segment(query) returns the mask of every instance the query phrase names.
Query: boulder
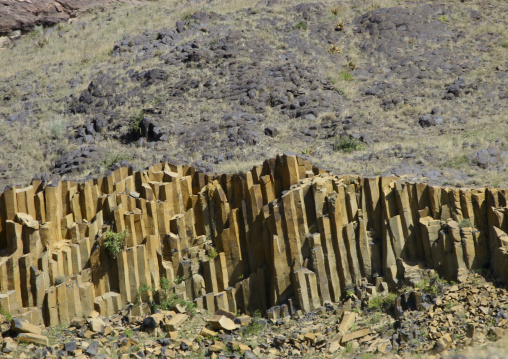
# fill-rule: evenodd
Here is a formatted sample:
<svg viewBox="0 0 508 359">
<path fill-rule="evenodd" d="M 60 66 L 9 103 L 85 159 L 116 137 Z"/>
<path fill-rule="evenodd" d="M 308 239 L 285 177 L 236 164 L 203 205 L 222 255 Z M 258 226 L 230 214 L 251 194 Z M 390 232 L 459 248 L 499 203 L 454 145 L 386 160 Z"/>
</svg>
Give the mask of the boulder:
<svg viewBox="0 0 508 359">
<path fill-rule="evenodd" d="M 214 329 L 218 330 L 222 329 L 224 330 L 231 331 L 237 329 L 239 326 L 234 323 L 234 321 L 224 315 L 213 315 L 208 321 L 212 327 Z"/>
<path fill-rule="evenodd" d="M 32 324 L 25 320 L 17 318 L 13 318 L 11 321 L 11 329 L 14 331 L 24 333 L 30 333 L 39 335 L 42 333 L 42 329 L 39 327 Z"/>
<path fill-rule="evenodd" d="M 47 346 L 49 345 L 49 341 L 48 337 L 41 335 L 30 333 L 20 333 L 16 338 L 18 342 L 23 343 L 37 344 L 40 345 Z"/>
</svg>

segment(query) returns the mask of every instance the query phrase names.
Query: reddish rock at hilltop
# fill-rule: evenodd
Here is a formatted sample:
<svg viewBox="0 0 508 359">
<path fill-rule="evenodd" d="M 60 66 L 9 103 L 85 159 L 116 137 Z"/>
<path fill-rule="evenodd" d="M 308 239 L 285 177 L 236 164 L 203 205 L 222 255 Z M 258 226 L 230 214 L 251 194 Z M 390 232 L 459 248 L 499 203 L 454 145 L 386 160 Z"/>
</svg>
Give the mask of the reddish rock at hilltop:
<svg viewBox="0 0 508 359">
<path fill-rule="evenodd" d="M 58 1 L 48 0 L 20 1 L 16 0 L 0 0 L 0 34 L 6 34 L 17 29 L 25 32 L 30 30 L 35 26 L 53 26 L 60 22 L 65 21 L 72 17 L 74 17 L 87 10 L 98 5 L 106 5 L 115 2 L 111 0 L 101 1 L 93 0 L 89 1 L 75 0 L 62 0 Z"/>
</svg>

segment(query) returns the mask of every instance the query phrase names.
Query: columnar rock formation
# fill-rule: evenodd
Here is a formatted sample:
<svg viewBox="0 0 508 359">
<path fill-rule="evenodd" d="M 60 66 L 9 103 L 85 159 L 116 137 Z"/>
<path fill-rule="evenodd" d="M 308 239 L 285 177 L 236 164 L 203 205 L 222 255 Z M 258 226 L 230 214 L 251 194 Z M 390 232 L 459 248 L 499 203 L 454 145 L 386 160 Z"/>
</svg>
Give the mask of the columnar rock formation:
<svg viewBox="0 0 508 359">
<path fill-rule="evenodd" d="M 197 172 L 191 167 L 160 163 L 138 173 L 127 167 L 119 167 L 106 177 L 82 183 L 62 182 L 43 183 L 38 179 L 26 188 L 7 188 L 0 196 L 0 304 L 5 311 L 36 324 L 57 325 L 85 315 L 94 308 L 103 315 L 109 315 L 130 303 L 136 303 L 139 287 L 144 285 L 159 288 L 162 276 L 174 284 L 173 290 L 180 296 L 212 312 L 219 308 L 250 313 L 258 309 L 274 316 L 286 315 L 296 309 L 310 311 L 328 302 L 338 301 L 352 286 L 378 284 L 384 281 L 393 289 L 408 277 L 408 265 L 419 264 L 436 270 L 447 279 L 454 280 L 467 270 L 491 267 L 500 280 L 508 282 L 508 226 L 507 190 L 495 189 L 463 189 L 434 187 L 421 183 L 406 182 L 394 177 L 336 176 L 314 167 L 307 160 L 291 155 L 285 155 L 272 159 L 244 174 L 212 176 Z M 105 232 L 127 232 L 125 247 L 114 259 L 104 248 Z M 135 305 L 132 310 L 143 309 Z"/>
</svg>

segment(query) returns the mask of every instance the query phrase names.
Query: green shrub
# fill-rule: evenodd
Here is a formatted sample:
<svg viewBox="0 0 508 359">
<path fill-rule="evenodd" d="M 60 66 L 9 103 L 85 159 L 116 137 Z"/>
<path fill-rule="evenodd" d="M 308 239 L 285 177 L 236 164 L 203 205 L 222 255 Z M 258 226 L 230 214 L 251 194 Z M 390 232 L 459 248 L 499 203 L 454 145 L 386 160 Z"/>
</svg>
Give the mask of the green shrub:
<svg viewBox="0 0 508 359">
<path fill-rule="evenodd" d="M 192 16 L 193 18 L 194 12 L 192 11 L 187 11 L 181 16 L 181 20 L 187 25 L 188 25 L 192 22 L 195 22 L 196 20 L 193 21 Z"/>
<path fill-rule="evenodd" d="M 347 82 L 351 82 L 354 78 L 351 74 L 350 71 L 345 71 L 347 70 L 339 72 L 339 75 L 343 80 Z"/>
<path fill-rule="evenodd" d="M 172 287 L 169 280 L 166 278 L 161 278 L 160 283 L 161 289 L 157 291 L 151 287 L 146 284 L 138 288 L 138 297 L 137 299 L 139 303 L 143 293 L 154 292 L 158 292 L 155 300 L 150 303 L 152 310 L 172 310 L 177 304 L 185 307 L 188 313 L 193 316 L 196 314 L 195 304 L 191 302 L 185 300 L 178 297 L 178 295 L 172 292 Z"/>
<path fill-rule="evenodd" d="M 10 322 L 12 318 L 11 314 L 4 309 L 4 308 L 0 306 L 0 314 L 4 316 L 6 321 L 9 321 Z"/>
<path fill-rule="evenodd" d="M 351 70 L 355 70 L 357 65 L 356 66 L 356 62 L 353 60 L 349 60 L 346 65 L 347 65 L 347 67 Z M 352 77 L 351 78 L 352 80 Z"/>
<path fill-rule="evenodd" d="M 127 329 L 124 331 L 124 335 L 128 338 L 129 338 L 133 335 L 133 331 L 131 329 Z"/>
<path fill-rule="evenodd" d="M 299 22 L 294 25 L 293 25 L 292 29 L 295 30 L 295 29 L 302 30 L 307 30 L 307 26 L 306 22 L 302 21 Z"/>
<path fill-rule="evenodd" d="M 358 150 L 362 150 L 365 149 L 365 145 L 360 141 L 352 138 L 340 137 L 333 146 L 333 150 L 336 151 L 340 151 L 346 153 L 350 153 Z"/>
<path fill-rule="evenodd" d="M 420 289 L 424 292 L 433 295 L 437 295 L 441 293 L 442 291 L 441 285 L 445 283 L 445 280 L 439 277 L 440 276 L 436 273 L 429 278 L 426 278 L 415 286 Z"/>
<path fill-rule="evenodd" d="M 218 253 L 216 249 L 212 247 L 208 252 L 208 255 L 209 259 L 213 259 L 217 257 L 218 255 Z"/>
<path fill-rule="evenodd" d="M 263 329 L 261 322 L 260 324 L 261 315 L 260 311 L 256 310 L 253 315 L 251 323 L 245 327 L 242 331 L 243 336 L 245 337 L 258 335 Z"/>
<path fill-rule="evenodd" d="M 142 109 L 133 119 L 130 124 L 131 130 L 131 131 L 134 135 L 141 136 L 141 123 L 144 118 L 144 113 Z"/>
<path fill-rule="evenodd" d="M 112 167 L 115 164 L 124 161 L 132 161 L 133 157 L 125 154 L 114 154 L 110 153 L 105 156 L 105 157 L 102 162 L 103 166 L 108 169 Z"/>
<path fill-rule="evenodd" d="M 379 295 L 374 297 L 369 300 L 368 308 L 371 309 L 379 311 L 383 310 L 389 310 L 393 308 L 395 304 L 397 297 L 397 295 L 393 293 L 390 293 L 386 295 Z"/>
<path fill-rule="evenodd" d="M 65 119 L 61 116 L 57 116 L 51 120 L 49 126 L 49 132 L 52 139 L 61 139 L 65 136 L 67 124 Z"/>
<path fill-rule="evenodd" d="M 472 227 L 472 223 L 471 223 L 470 219 L 462 219 L 459 223 L 459 228 L 470 227 Z"/>
<path fill-rule="evenodd" d="M 220 36 L 217 36 L 215 37 L 210 41 L 209 46 L 211 47 L 216 45 L 220 42 L 221 38 Z"/>
<path fill-rule="evenodd" d="M 124 232 L 118 233 L 111 231 L 106 232 L 106 235 L 104 241 L 104 246 L 108 253 L 112 258 L 116 258 L 120 252 L 125 246 L 125 240 L 129 231 L 125 230 Z"/>
<path fill-rule="evenodd" d="M 448 17 L 445 15 L 441 15 L 443 16 L 438 17 L 438 20 L 443 23 L 448 23 L 450 21 Z"/>
<path fill-rule="evenodd" d="M 377 312 L 371 319 L 371 321 L 370 319 L 371 324 L 377 324 L 381 322 L 381 313 Z"/>
</svg>

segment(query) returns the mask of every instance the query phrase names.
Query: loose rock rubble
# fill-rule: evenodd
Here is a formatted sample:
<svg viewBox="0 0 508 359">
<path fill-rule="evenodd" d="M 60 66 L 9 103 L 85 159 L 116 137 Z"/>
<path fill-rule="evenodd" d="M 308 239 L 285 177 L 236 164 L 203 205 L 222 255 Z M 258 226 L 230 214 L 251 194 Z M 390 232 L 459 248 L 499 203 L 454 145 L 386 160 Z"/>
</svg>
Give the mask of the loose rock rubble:
<svg viewBox="0 0 508 359">
<path fill-rule="evenodd" d="M 419 271 L 423 278 L 413 287 L 405 286 L 392 295 L 382 291 L 387 283 L 382 283 L 377 287 L 357 287 L 340 303 L 326 305 L 308 313 L 297 312 L 292 315 L 271 310 L 265 313 L 266 318 L 237 314 L 220 309 L 213 315 L 201 309 L 190 315 L 170 310 L 156 310 L 152 313 L 148 307 L 129 307 L 109 317 L 102 317 L 94 310 L 84 318 L 75 318 L 69 327 L 42 328 L 17 318 L 3 322 L 2 329 L 4 336 L 1 350 L 4 358 L 48 358 L 52 357 L 107 358 L 114 356 L 121 358 L 172 358 L 179 357 L 228 358 L 327 357 L 331 358 L 349 356 L 366 359 L 370 355 L 384 355 L 404 357 L 420 352 L 427 358 L 451 358 L 468 347 L 480 345 L 505 340 L 508 334 L 508 290 L 494 286 L 479 274 L 469 273 L 462 284 L 447 283 L 430 271 Z"/>
</svg>

